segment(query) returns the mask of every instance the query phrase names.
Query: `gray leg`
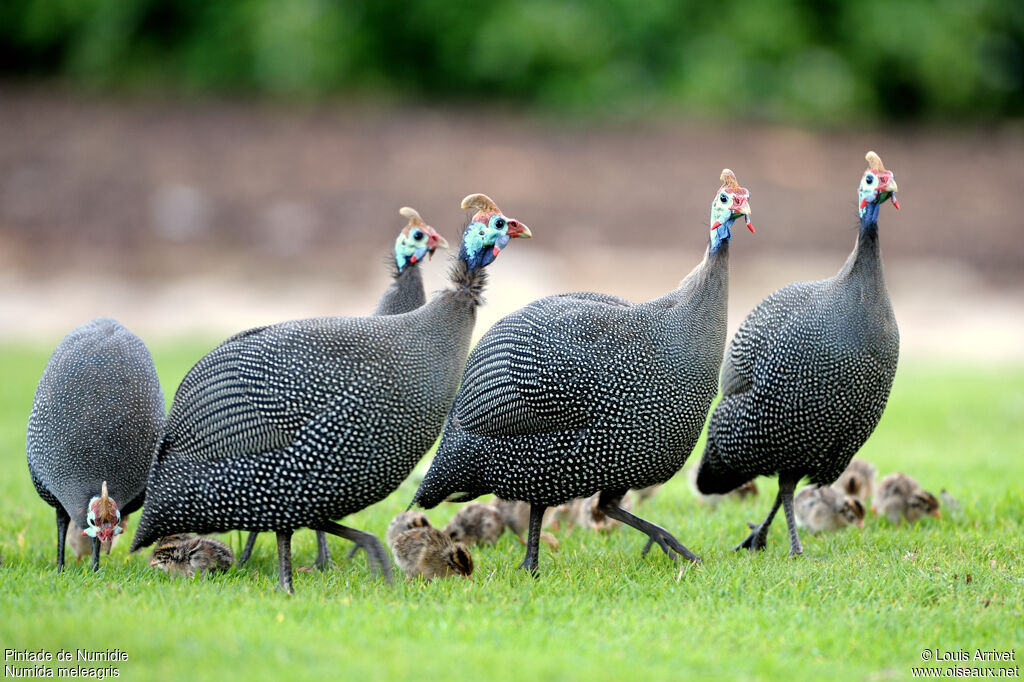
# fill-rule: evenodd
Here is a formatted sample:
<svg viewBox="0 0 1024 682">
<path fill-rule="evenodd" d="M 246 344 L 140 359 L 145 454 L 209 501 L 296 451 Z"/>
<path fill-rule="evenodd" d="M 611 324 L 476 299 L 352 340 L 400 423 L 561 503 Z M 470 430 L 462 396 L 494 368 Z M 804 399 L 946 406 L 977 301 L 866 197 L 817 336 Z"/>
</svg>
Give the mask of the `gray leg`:
<svg viewBox="0 0 1024 682">
<path fill-rule="evenodd" d="M 98 571 L 101 545 L 100 540 L 95 537 L 91 539 L 92 557 L 92 571 Z"/>
<path fill-rule="evenodd" d="M 390 559 L 376 537 L 372 534 L 354 529 L 329 521 L 325 521 L 311 528 L 335 535 L 353 541 L 365 551 L 372 571 L 381 573 L 386 583 L 391 583 L 391 568 Z"/>
<path fill-rule="evenodd" d="M 279 573 L 279 578 L 278 587 L 289 594 L 293 594 L 294 590 L 292 579 L 291 540 L 292 531 L 278 531 L 276 534 L 278 551 Z"/>
<path fill-rule="evenodd" d="M 802 553 L 802 546 L 799 538 L 797 532 L 793 506 L 793 492 L 795 488 L 796 482 L 792 481 L 785 482 L 780 479 L 780 494 L 787 522 L 790 539 L 790 556 L 800 556 Z"/>
<path fill-rule="evenodd" d="M 531 504 L 526 554 L 519 568 L 528 571 L 536 577 L 538 574 L 539 541 L 544 514 L 547 507 L 543 505 Z"/>
<path fill-rule="evenodd" d="M 58 503 L 56 508 L 57 538 L 58 543 L 57 550 L 57 569 L 58 573 L 62 572 L 65 560 L 65 545 L 67 532 L 70 520 L 69 516 L 63 507 Z"/>
<path fill-rule="evenodd" d="M 780 473 L 779 480 L 779 490 L 770 512 L 760 526 L 750 523 L 751 533 L 743 542 L 736 546 L 734 550 L 746 548 L 752 551 L 765 549 L 767 533 L 772 521 L 780 506 L 784 507 L 790 534 L 791 544 L 791 553 L 795 551 L 797 555 L 803 551 L 796 533 L 795 519 L 793 513 L 793 492 L 800 477 L 788 476 Z"/>
<path fill-rule="evenodd" d="M 323 531 L 316 531 L 317 545 L 317 557 L 315 565 L 321 571 L 327 570 L 330 566 L 330 553 L 326 535 Z"/>
<path fill-rule="evenodd" d="M 251 556 L 258 533 L 254 531 L 250 531 L 246 544 L 242 552 L 237 561 L 237 565 L 240 567 L 246 563 Z"/>
<path fill-rule="evenodd" d="M 361 548 L 359 545 L 353 545 L 346 554 L 346 559 L 351 559 L 355 557 L 358 552 Z"/>
<path fill-rule="evenodd" d="M 652 542 L 658 545 L 670 558 L 675 559 L 675 552 L 694 563 L 702 563 L 700 558 L 682 544 L 666 530 L 656 525 L 634 515 L 622 509 L 618 506 L 626 491 L 619 490 L 615 491 L 602 491 L 598 501 L 598 507 L 609 517 L 645 533 L 649 538 L 649 542 L 643 551 L 644 555 L 649 549 Z"/>
</svg>

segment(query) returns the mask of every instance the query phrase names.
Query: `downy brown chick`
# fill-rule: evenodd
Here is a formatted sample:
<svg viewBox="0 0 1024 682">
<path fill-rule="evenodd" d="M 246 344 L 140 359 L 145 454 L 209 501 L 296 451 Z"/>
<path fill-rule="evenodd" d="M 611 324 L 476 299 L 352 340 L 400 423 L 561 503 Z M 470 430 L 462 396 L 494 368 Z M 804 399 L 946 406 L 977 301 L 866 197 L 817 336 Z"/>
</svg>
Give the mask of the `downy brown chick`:
<svg viewBox="0 0 1024 682">
<path fill-rule="evenodd" d="M 853 459 L 837 480 L 832 484 L 833 488 L 859 500 L 862 504 L 866 505 L 874 490 L 877 472 L 875 466 L 863 459 Z"/>
<path fill-rule="evenodd" d="M 600 492 L 590 497 L 572 501 L 578 503 L 574 506 L 576 510 L 575 524 L 582 528 L 602 532 L 609 532 L 616 529 L 622 523 L 607 516 L 599 507 Z M 620 508 L 627 512 L 632 511 L 632 496 L 628 491 L 622 498 L 619 504 Z"/>
<path fill-rule="evenodd" d="M 878 513 L 885 516 L 893 523 L 899 523 L 903 517 L 910 523 L 914 523 L 926 515 L 940 517 L 940 503 L 933 494 L 922 489 L 911 476 L 901 473 L 892 473 L 883 478 L 879 483 L 873 502 L 872 509 Z"/>
<path fill-rule="evenodd" d="M 67 543 L 79 561 L 82 557 L 90 554 L 92 550 L 92 540 L 75 522 L 70 520 L 66 537 Z M 116 525 L 121 529 L 108 539 L 100 540 L 100 550 L 108 556 L 113 546 L 117 544 L 119 537 L 127 527 L 128 514 L 123 514 Z"/>
<path fill-rule="evenodd" d="M 864 524 L 865 508 L 863 504 L 858 498 L 850 496 L 832 487 L 823 487 L 807 486 L 798 492 L 794 499 L 794 509 L 797 525 L 813 533 L 838 530 L 849 525 L 855 525 L 862 528 Z"/>
<path fill-rule="evenodd" d="M 727 493 L 723 494 L 704 494 L 700 492 L 696 484 L 697 476 L 700 464 L 696 464 L 688 469 L 687 476 L 690 488 L 697 498 L 699 504 L 708 504 L 712 509 L 716 509 L 719 503 L 726 498 L 741 500 L 750 497 L 758 496 L 758 488 L 753 480 L 748 481 Z"/>
<path fill-rule="evenodd" d="M 495 497 L 492 504 L 498 511 L 506 528 L 516 535 L 521 544 L 525 544 L 524 535 L 528 533 L 530 510 L 529 503 L 518 501 L 510 501 Z M 542 527 L 556 526 L 563 520 L 571 524 L 569 508 L 571 502 L 556 507 L 547 509 L 542 519 Z M 552 551 L 557 551 L 560 545 L 559 541 L 550 533 L 542 530 L 540 538 Z"/>
<path fill-rule="evenodd" d="M 425 514 L 419 511 L 403 511 L 396 515 L 390 523 L 387 529 L 385 538 L 387 546 L 393 549 L 393 544 L 396 538 L 403 533 L 414 528 L 427 528 L 431 527 L 429 520 Z"/>
<path fill-rule="evenodd" d="M 226 570 L 234 564 L 234 556 L 230 547 L 221 541 L 208 537 L 190 534 L 177 534 L 160 538 L 150 557 L 149 565 L 172 575 L 183 575 L 190 578 L 198 571 L 208 573 L 219 570 Z"/>
<path fill-rule="evenodd" d="M 396 563 L 410 581 L 419 575 L 428 580 L 456 575 L 470 577 L 473 571 L 473 562 L 468 548 L 462 543 L 453 542 L 447 534 L 432 527 L 417 527 L 403 532 L 396 537 L 391 547 Z"/>
<path fill-rule="evenodd" d="M 445 527 L 444 531 L 453 541 L 462 543 L 468 546 L 475 544 L 494 545 L 504 531 L 505 525 L 502 519 L 502 515 L 494 505 L 480 502 L 472 502 L 462 507 L 452 518 Z"/>
</svg>

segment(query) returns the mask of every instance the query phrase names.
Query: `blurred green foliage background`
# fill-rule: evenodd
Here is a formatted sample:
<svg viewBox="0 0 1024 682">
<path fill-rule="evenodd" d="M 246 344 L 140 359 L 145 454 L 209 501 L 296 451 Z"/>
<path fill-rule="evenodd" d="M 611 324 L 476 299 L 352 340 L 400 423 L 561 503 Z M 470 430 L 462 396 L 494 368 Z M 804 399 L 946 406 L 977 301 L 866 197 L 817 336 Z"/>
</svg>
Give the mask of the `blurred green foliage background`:
<svg viewBox="0 0 1024 682">
<path fill-rule="evenodd" d="M 8 0 L 0 4 L 0 75 L 20 77 L 56 76 L 98 90 L 255 93 L 287 97 L 321 97 L 344 93 L 408 97 L 425 96 L 529 105 L 560 111 L 612 116 L 663 110 L 825 123 L 883 116 L 919 119 L 984 119 L 1017 115 L 1024 102 L 1024 8 L 1020 0 L 875 0 L 804 2 L 797 0 L 739 0 L 732 2 L 698 2 L 691 0 L 493 0 L 483 3 L 460 0 L 241 0 L 233 3 L 202 0 Z"/>
</svg>

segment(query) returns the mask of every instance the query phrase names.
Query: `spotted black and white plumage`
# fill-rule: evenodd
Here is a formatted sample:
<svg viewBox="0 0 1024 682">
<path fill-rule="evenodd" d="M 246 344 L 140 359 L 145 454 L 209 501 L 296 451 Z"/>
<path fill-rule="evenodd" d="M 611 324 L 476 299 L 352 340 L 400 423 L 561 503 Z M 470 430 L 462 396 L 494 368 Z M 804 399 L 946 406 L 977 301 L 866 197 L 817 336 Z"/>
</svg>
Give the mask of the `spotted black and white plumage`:
<svg viewBox="0 0 1024 682">
<path fill-rule="evenodd" d="M 425 304 L 426 300 L 420 265 L 423 261 L 404 262 L 400 268 L 395 259 L 388 257 L 393 281 L 381 296 L 373 313 L 375 315 L 394 315 L 413 311 Z M 326 535 L 323 531 L 317 531 L 317 552 L 316 567 L 325 571 L 330 566 L 330 555 Z M 258 532 L 252 531 L 239 558 L 239 565 L 245 564 L 252 552 Z M 401 255 L 396 246 L 396 256 L 400 259 Z M 355 544 L 353 551 L 357 550 L 359 546 Z M 412 211 L 405 207 L 402 211 Z"/>
<path fill-rule="evenodd" d="M 897 366 L 899 336 L 883 274 L 877 223 L 878 203 L 887 198 L 883 193 L 863 216 L 856 245 L 839 273 L 825 280 L 790 284 L 769 295 L 744 320 L 730 345 L 722 369 L 722 399 L 710 417 L 708 437 L 696 483 L 702 493 L 723 493 L 756 476 L 779 474 L 780 492 L 771 513 L 739 547 L 763 549 L 768 526 L 781 502 L 784 506 L 790 528 L 791 554 L 802 552 L 792 517 L 792 491 L 798 481 L 806 475 L 814 486 L 827 486 L 836 480 L 875 428 L 885 408 Z"/>
<path fill-rule="evenodd" d="M 65 538 L 70 520 L 80 529 L 89 529 L 89 502 L 100 495 L 103 481 L 123 518 L 143 504 L 148 471 L 164 418 L 164 400 L 150 352 L 139 338 L 113 319 L 99 317 L 73 330 L 64 338 L 53 353 L 38 384 L 28 424 L 26 447 L 28 466 L 34 486 L 43 500 L 56 509 L 58 533 L 58 571 L 63 567 Z M 93 569 L 98 567 L 100 541 L 93 536 Z"/>
<path fill-rule="evenodd" d="M 436 439 L 461 376 L 486 275 L 482 268 L 471 266 L 464 248 L 451 270 L 452 287 L 413 312 L 390 316 L 326 317 L 292 321 L 244 331 L 222 343 L 192 367 L 177 390 L 147 486 L 147 502 L 132 544 L 133 551 L 167 535 L 183 532 L 203 534 L 237 529 L 278 532 L 280 588 L 291 591 L 290 536 L 295 529 L 307 527 L 337 534 L 364 546 L 373 566 L 389 577 L 389 561 L 374 536 L 331 522 L 381 500 L 397 488 Z M 492 238 L 506 233 L 505 223 Z M 524 225 L 519 233 L 530 236 Z"/>
<path fill-rule="evenodd" d="M 601 491 L 600 508 L 610 516 L 650 534 L 668 554 L 670 549 L 696 561 L 696 557 L 667 532 L 618 508 L 625 491 L 665 482 L 682 467 L 697 440 L 716 390 L 725 341 L 729 236 L 709 248 L 704 259 L 673 292 L 640 305 L 599 293 L 576 293 L 543 298 L 501 319 L 483 336 L 470 355 L 462 385 L 449 414 L 437 453 L 413 501 L 428 509 L 449 498 L 459 502 L 492 492 L 505 500 L 525 501 L 531 504 L 530 535 L 524 569 L 536 570 L 537 548 L 544 509 Z"/>
</svg>

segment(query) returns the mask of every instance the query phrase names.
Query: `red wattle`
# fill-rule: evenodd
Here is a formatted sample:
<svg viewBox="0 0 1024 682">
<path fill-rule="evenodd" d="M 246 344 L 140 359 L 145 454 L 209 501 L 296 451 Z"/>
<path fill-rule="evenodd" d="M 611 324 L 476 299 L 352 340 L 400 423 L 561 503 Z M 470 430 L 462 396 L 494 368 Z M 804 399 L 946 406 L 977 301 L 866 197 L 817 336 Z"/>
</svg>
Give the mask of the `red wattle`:
<svg viewBox="0 0 1024 682">
<path fill-rule="evenodd" d="M 493 249 L 493 256 L 496 258 L 498 254 L 499 256 L 500 250 L 497 246 L 494 246 Z"/>
<path fill-rule="evenodd" d="M 859 209 L 864 209 L 868 204 L 869 203 L 867 199 L 862 199 L 859 206 Z"/>
<path fill-rule="evenodd" d="M 710 230 L 712 231 L 716 229 L 721 226 L 722 223 L 720 221 L 716 221 L 711 227 Z"/>
<path fill-rule="evenodd" d="M 417 257 L 414 255 L 410 257 L 410 262 L 413 264 L 417 263 L 418 261 Z"/>
<path fill-rule="evenodd" d="M 900 207 L 898 200 L 893 195 L 892 200 L 893 206 L 899 211 Z"/>
<path fill-rule="evenodd" d="M 751 233 L 755 233 L 755 231 L 754 227 L 751 222 L 747 221 L 746 225 L 750 231 Z"/>
</svg>

